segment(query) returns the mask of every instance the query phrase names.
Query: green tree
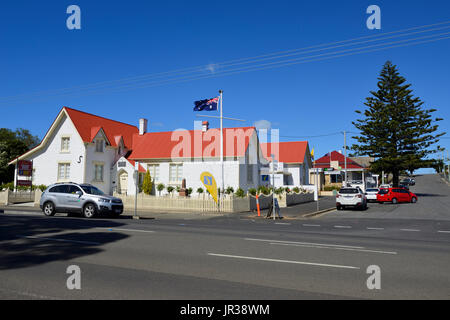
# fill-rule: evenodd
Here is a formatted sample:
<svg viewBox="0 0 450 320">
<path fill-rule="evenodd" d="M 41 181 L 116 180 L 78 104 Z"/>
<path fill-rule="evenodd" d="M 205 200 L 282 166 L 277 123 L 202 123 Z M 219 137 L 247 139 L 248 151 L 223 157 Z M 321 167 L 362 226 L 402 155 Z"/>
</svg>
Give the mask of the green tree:
<svg viewBox="0 0 450 320">
<path fill-rule="evenodd" d="M 367 108 L 363 111 L 357 110 L 356 112 L 364 117 L 351 123 L 360 131 L 359 135 L 352 137 L 359 143 L 351 145 L 356 155 L 373 156 L 375 160 L 371 167 L 372 171 L 380 173 L 383 169 L 386 173 L 392 173 L 394 186 L 398 185 L 400 171 L 405 170 L 413 171 L 427 164 L 427 156 L 441 150 L 439 146 L 432 148 L 445 133 L 435 134 L 439 126 L 435 123 L 443 119 L 431 117 L 437 109 L 422 109 L 423 103 L 420 99 L 412 95 L 411 85 L 405 83 L 406 79 L 400 75 L 395 65 L 388 61 L 383 67 L 378 80 L 378 91 L 370 91 L 371 95 L 364 104 Z"/>
<path fill-rule="evenodd" d="M 8 166 L 8 162 L 16 158 L 29 150 L 34 147 L 40 142 L 37 136 L 33 136 L 28 130 L 24 129 L 18 129 L 15 131 L 5 128 L 0 128 L 0 184 L 9 182 L 14 180 L 14 166 Z"/>
<path fill-rule="evenodd" d="M 144 177 L 143 184 L 142 188 L 144 193 L 148 195 L 150 195 L 152 191 L 153 187 L 153 185 L 151 177 L 149 170 L 148 169 Z"/>
<path fill-rule="evenodd" d="M 160 183 L 157 185 L 157 189 L 159 193 L 159 195 L 161 195 L 161 191 L 163 191 L 165 187 L 166 186 L 162 183 Z"/>
</svg>

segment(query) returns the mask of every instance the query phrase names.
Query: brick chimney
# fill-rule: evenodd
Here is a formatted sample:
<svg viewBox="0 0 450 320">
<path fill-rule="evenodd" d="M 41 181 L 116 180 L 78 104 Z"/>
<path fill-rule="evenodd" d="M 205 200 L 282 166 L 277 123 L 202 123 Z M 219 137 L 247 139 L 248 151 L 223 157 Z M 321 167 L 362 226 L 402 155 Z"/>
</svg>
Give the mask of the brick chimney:
<svg viewBox="0 0 450 320">
<path fill-rule="evenodd" d="M 202 124 L 202 132 L 206 132 L 209 128 L 209 122 L 207 121 L 203 121 Z"/>
</svg>

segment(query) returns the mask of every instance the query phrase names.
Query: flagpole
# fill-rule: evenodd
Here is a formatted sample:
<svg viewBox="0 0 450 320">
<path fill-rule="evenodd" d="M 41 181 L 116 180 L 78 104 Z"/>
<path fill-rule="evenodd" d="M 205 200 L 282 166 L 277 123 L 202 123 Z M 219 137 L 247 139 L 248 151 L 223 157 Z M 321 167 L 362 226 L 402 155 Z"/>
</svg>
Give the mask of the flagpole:
<svg viewBox="0 0 450 320">
<path fill-rule="evenodd" d="M 223 144 L 224 146 L 223 129 L 223 105 L 222 100 L 223 102 L 223 91 L 219 89 L 220 99 L 220 103 L 219 107 L 220 111 L 220 153 L 221 173 L 221 178 L 222 184 L 221 189 L 221 193 L 224 194 L 224 151 Z M 223 196 L 219 197 L 222 198 L 222 197 Z"/>
</svg>

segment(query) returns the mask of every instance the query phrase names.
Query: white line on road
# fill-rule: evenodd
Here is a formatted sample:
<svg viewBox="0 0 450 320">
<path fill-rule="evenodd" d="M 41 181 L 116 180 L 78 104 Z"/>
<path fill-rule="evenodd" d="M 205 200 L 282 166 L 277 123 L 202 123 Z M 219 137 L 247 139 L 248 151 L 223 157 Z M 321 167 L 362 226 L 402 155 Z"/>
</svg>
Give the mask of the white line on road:
<svg viewBox="0 0 450 320">
<path fill-rule="evenodd" d="M 439 230 L 436 232 L 441 233 L 450 233 L 450 231 L 444 230 Z"/>
<path fill-rule="evenodd" d="M 121 231 L 138 232 L 149 233 L 153 233 L 156 231 L 146 230 L 133 229 L 115 228 L 105 228 L 97 227 L 96 229 L 112 231 Z"/>
<path fill-rule="evenodd" d="M 42 240 L 47 240 L 61 242 L 69 242 L 83 244 L 95 245 L 99 245 L 102 243 L 96 242 L 84 241 L 76 240 L 72 240 L 56 238 L 37 237 L 35 236 L 18 236 L 20 237 L 29 239 Z"/>
<path fill-rule="evenodd" d="M 384 230 L 384 228 L 372 227 L 368 227 L 365 229 L 370 230 Z"/>
<path fill-rule="evenodd" d="M 282 243 L 272 243 L 272 242 L 269 244 L 274 245 L 292 246 L 301 247 L 306 247 L 324 249 L 344 250 L 351 251 L 364 252 L 373 253 L 390 254 L 394 255 L 398 253 L 397 252 L 389 251 L 371 250 L 365 249 L 356 249 L 352 248 L 336 247 L 323 246 L 305 245 L 296 244 Z"/>
<path fill-rule="evenodd" d="M 298 264 L 315 266 L 330 267 L 334 268 L 353 269 L 360 269 L 359 267 L 349 266 L 328 264 L 318 263 L 299 261 L 285 260 L 276 259 L 264 258 L 253 257 L 243 256 L 231 255 L 221 254 L 211 253 L 207 253 L 208 255 L 213 256 L 224 257 L 228 258 L 243 259 L 252 260 L 263 261 L 274 262 L 283 263 Z"/>
<path fill-rule="evenodd" d="M 400 229 L 400 231 L 411 232 L 420 232 L 420 230 L 416 229 Z"/>
<path fill-rule="evenodd" d="M 351 226 L 347 226 L 335 225 L 334 228 L 343 228 L 348 229 L 353 228 Z"/>
<path fill-rule="evenodd" d="M 291 223 L 276 223 L 274 224 L 281 225 L 291 225 Z"/>
<path fill-rule="evenodd" d="M 258 239 L 253 238 L 244 238 L 244 240 L 251 241 L 271 242 L 272 243 L 286 243 L 290 244 L 309 245 L 323 246 L 332 247 L 350 248 L 357 249 L 364 249 L 364 247 L 354 246 L 349 246 L 333 244 L 314 243 L 304 242 L 287 241 L 279 240 Z"/>
<path fill-rule="evenodd" d="M 314 224 L 302 224 L 303 226 L 308 227 L 320 227 L 320 225 Z"/>
</svg>

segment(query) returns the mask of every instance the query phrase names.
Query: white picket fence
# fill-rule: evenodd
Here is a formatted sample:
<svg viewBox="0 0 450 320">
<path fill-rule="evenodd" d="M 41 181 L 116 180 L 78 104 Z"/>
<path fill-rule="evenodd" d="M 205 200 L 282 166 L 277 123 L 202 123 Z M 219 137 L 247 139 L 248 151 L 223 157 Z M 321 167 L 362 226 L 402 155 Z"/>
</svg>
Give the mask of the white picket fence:
<svg viewBox="0 0 450 320">
<path fill-rule="evenodd" d="M 249 199 L 247 197 L 241 198 L 227 195 L 219 200 L 218 205 L 210 196 L 206 195 L 188 197 L 168 196 L 159 196 L 147 195 L 140 193 L 137 198 L 137 209 L 140 210 L 152 209 L 169 211 L 190 212 L 224 212 L 228 213 L 237 212 L 245 212 L 250 211 Z M 135 197 L 114 193 L 115 197 L 121 198 L 124 204 L 125 210 L 133 210 L 135 205 Z"/>
</svg>

